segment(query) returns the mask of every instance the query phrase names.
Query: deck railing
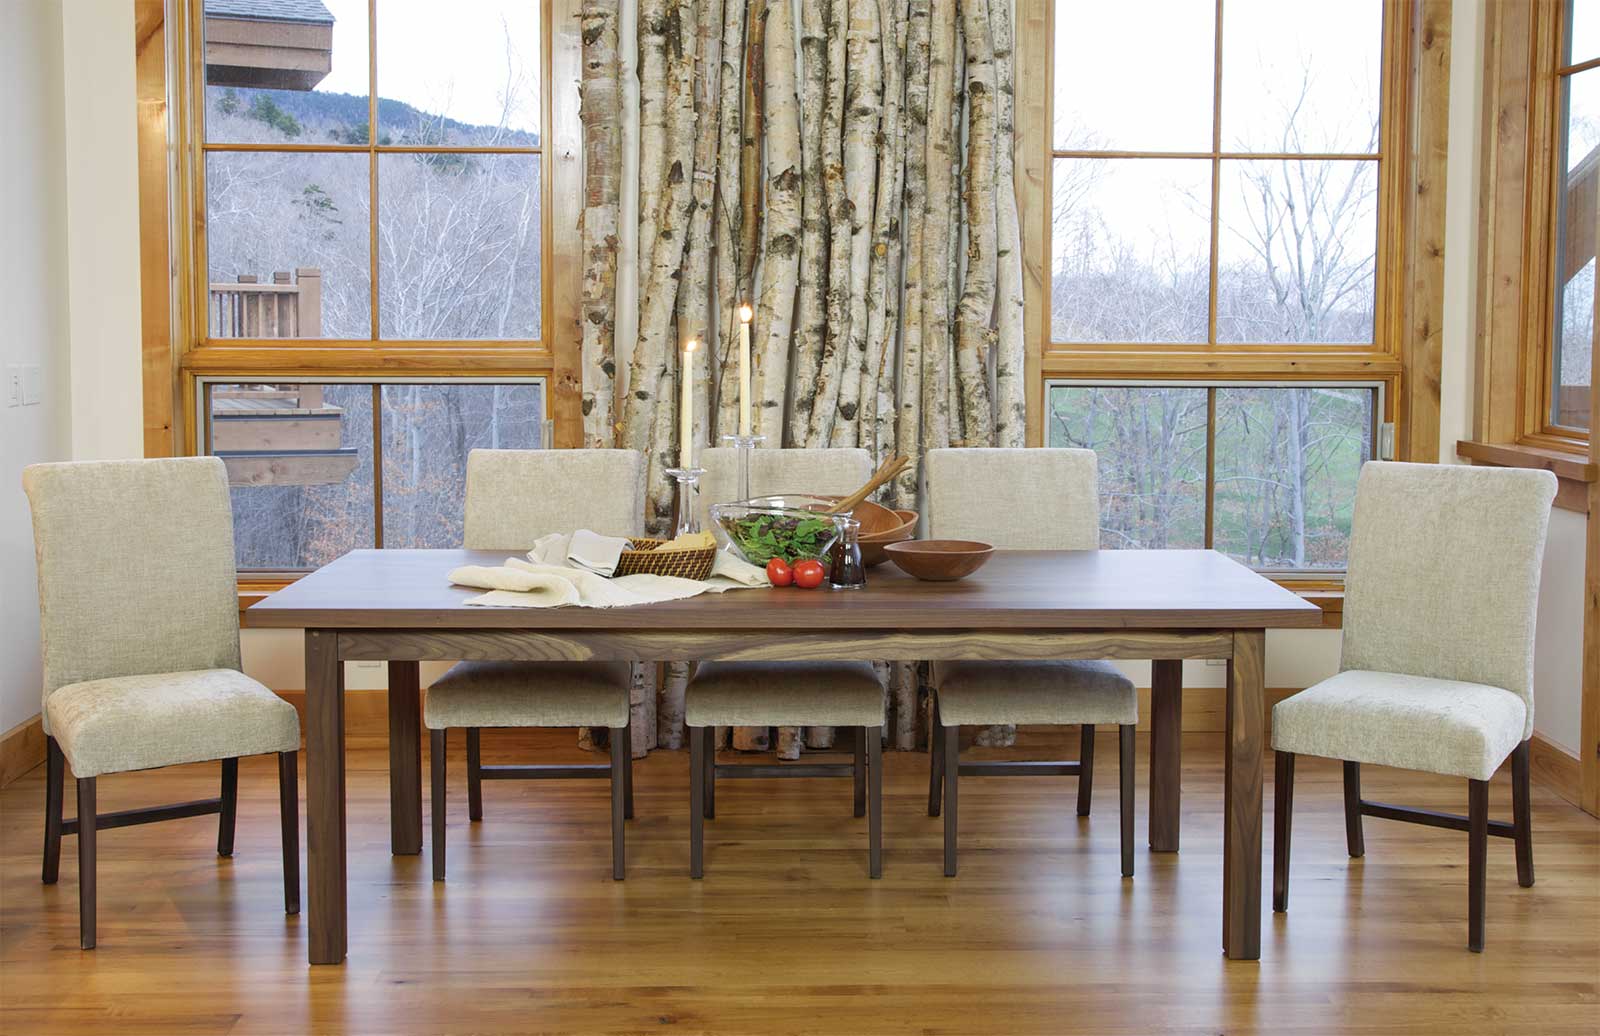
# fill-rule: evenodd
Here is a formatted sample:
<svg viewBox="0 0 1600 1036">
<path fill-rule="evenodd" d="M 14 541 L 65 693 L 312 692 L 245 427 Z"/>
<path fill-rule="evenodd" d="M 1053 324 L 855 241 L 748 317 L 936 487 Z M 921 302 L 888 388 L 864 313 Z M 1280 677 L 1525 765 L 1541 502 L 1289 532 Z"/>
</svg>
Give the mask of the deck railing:
<svg viewBox="0 0 1600 1036">
<path fill-rule="evenodd" d="M 275 272 L 270 283 L 261 283 L 254 274 L 241 274 L 236 282 L 210 283 L 209 290 L 208 330 L 212 338 L 321 338 L 321 270 L 314 268 L 298 268 L 293 273 Z"/>
</svg>

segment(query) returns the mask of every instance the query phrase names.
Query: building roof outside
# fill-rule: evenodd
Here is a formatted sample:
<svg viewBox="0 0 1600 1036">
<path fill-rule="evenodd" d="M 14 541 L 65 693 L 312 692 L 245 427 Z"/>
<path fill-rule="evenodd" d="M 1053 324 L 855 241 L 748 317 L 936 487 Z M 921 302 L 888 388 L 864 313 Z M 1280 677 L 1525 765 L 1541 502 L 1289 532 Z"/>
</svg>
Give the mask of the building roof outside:
<svg viewBox="0 0 1600 1036">
<path fill-rule="evenodd" d="M 330 24 L 335 20 L 328 8 L 319 0 L 204 0 L 205 15 L 232 18 L 293 22 L 324 23 Z"/>
</svg>

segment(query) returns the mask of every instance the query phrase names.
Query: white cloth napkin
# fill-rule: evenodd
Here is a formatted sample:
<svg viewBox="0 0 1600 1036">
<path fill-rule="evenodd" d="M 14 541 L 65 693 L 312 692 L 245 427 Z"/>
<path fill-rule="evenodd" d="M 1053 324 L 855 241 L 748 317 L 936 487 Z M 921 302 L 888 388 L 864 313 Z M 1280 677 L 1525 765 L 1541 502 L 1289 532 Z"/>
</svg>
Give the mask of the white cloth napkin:
<svg viewBox="0 0 1600 1036">
<path fill-rule="evenodd" d="M 612 577 L 619 563 L 623 552 L 629 545 L 629 540 L 624 538 L 604 536 L 582 528 L 571 535 L 565 554 L 565 560 L 568 564 L 594 572 L 605 577 Z"/>
<path fill-rule="evenodd" d="M 567 605 L 602 608 L 619 607 L 689 598 L 703 593 L 769 586 L 764 570 L 719 550 L 709 578 L 701 581 L 645 573 L 609 578 L 569 562 L 572 534 L 551 534 L 538 540 L 526 559 L 508 558 L 502 566 L 462 566 L 448 576 L 453 584 L 489 591 L 464 602 L 470 605 L 500 607 L 555 607 Z"/>
</svg>

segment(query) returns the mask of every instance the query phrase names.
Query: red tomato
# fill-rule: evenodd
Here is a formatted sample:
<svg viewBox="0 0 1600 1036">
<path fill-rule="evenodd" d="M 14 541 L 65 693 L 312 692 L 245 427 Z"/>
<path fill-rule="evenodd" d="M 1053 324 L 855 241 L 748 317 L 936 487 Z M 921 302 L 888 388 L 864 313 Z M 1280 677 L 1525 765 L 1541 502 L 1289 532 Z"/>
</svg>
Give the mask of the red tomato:
<svg viewBox="0 0 1600 1036">
<path fill-rule="evenodd" d="M 794 563 L 793 568 L 793 577 L 795 585 L 801 588 L 810 589 L 819 587 L 825 579 L 825 570 L 820 561 L 813 559 L 807 559 Z"/>
<path fill-rule="evenodd" d="M 766 564 L 766 574 L 771 584 L 775 587 L 788 587 L 794 580 L 794 571 L 783 558 L 774 557 Z"/>
</svg>

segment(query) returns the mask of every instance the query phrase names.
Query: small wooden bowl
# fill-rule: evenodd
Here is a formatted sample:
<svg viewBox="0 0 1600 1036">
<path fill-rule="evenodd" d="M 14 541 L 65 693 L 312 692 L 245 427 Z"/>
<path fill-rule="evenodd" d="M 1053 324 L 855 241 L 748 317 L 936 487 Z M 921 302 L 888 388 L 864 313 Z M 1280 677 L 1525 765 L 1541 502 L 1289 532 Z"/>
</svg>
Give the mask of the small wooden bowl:
<svg viewBox="0 0 1600 1036">
<path fill-rule="evenodd" d="M 981 567 L 994 552 L 995 548 L 990 544 L 977 541 L 957 540 L 914 540 L 887 544 L 884 549 L 889 559 L 898 567 L 915 578 L 930 581 L 955 581 L 971 574 Z"/>
<path fill-rule="evenodd" d="M 887 544 L 911 539 L 915 534 L 915 526 L 918 519 L 917 512 L 903 509 L 895 512 L 902 520 L 901 524 L 894 528 L 869 535 L 863 534 L 859 539 L 863 560 L 866 567 L 874 567 L 888 561 L 885 548 Z"/>
<path fill-rule="evenodd" d="M 866 538 L 897 530 L 905 524 L 903 517 L 897 512 L 885 506 L 872 501 L 863 501 L 850 512 L 851 517 L 860 523 L 860 537 Z M 837 502 L 844 497 L 833 495 L 819 498 Z"/>
</svg>

